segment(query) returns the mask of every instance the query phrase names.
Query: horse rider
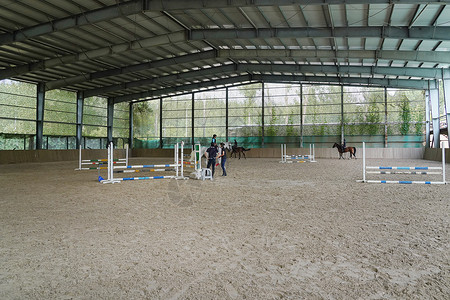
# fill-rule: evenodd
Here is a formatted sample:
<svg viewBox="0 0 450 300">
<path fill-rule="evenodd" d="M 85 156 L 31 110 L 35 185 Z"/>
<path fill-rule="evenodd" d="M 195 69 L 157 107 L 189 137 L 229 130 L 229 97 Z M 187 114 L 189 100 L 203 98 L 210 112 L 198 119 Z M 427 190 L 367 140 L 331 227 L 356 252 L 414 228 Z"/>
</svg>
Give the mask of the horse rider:
<svg viewBox="0 0 450 300">
<path fill-rule="evenodd" d="M 216 139 L 217 135 L 215 133 L 212 138 L 211 143 L 215 144 L 213 145 L 216 146 L 217 146 L 217 140 Z"/>
<path fill-rule="evenodd" d="M 344 151 L 346 147 L 346 139 L 344 138 L 342 146 L 342 151 Z"/>
<path fill-rule="evenodd" d="M 235 149 L 238 147 L 238 144 L 235 138 L 234 142 L 234 146 L 233 144 L 232 148 Z"/>
</svg>

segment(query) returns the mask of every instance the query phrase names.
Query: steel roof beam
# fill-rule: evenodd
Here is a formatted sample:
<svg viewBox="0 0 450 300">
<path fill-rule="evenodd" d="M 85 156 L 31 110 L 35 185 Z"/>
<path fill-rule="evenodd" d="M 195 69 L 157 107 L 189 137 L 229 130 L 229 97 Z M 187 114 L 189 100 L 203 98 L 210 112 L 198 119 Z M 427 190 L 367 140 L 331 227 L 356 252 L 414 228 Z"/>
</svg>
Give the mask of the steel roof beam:
<svg viewBox="0 0 450 300">
<path fill-rule="evenodd" d="M 208 68 L 175 74 L 123 83 L 100 88 L 85 90 L 83 92 L 86 97 L 103 95 L 109 93 L 153 84 L 170 83 L 179 80 L 185 80 L 189 81 L 200 77 L 209 78 L 219 75 L 238 75 L 244 73 L 255 75 L 255 72 L 267 73 L 270 72 L 293 73 L 316 73 L 331 74 L 358 75 L 362 74 L 367 75 L 382 75 L 414 77 L 432 79 L 440 78 L 442 74 L 441 69 L 425 68 L 413 68 L 377 67 L 341 66 L 311 65 L 267 64 L 231 64 Z"/>
<path fill-rule="evenodd" d="M 115 97 L 113 98 L 115 103 L 130 101 L 140 99 L 151 98 L 170 95 L 170 94 L 186 92 L 193 92 L 200 89 L 215 86 L 222 86 L 247 81 L 283 82 L 298 83 L 298 82 L 307 83 L 335 84 L 344 85 L 352 85 L 375 86 L 393 88 L 424 89 L 428 89 L 428 81 L 418 80 L 385 79 L 369 78 L 359 78 L 319 76 L 275 75 L 244 75 L 233 77 L 203 82 L 160 89 L 144 92 Z"/>
<path fill-rule="evenodd" d="M 367 78 L 345 77 L 316 76 L 308 76 L 286 75 L 252 75 L 254 80 L 269 82 L 303 82 L 301 83 L 316 82 L 330 84 L 348 84 L 353 85 L 353 84 L 369 86 L 377 86 L 391 88 L 422 89 L 428 88 L 428 81 L 420 80 L 391 79 Z"/>
<path fill-rule="evenodd" d="M 172 0 L 168 1 L 158 0 L 146 0 L 147 10 L 156 11 L 181 10 L 188 9 L 226 8 L 227 7 L 247 7 L 270 6 L 280 6 L 303 5 L 334 5 L 343 4 L 343 0 L 216 0 L 212 1 L 196 0 Z M 441 5 L 450 4 L 450 0 L 437 0 L 433 1 L 417 0 L 346 0 L 344 4 L 354 5 L 355 4 L 384 4 L 388 5 L 395 4 L 434 4 Z"/>
<path fill-rule="evenodd" d="M 368 66 L 356 66 L 322 65 L 297 65 L 285 64 L 281 65 L 277 64 L 239 64 L 235 70 L 240 71 L 266 72 L 305 73 L 341 74 L 349 75 L 350 74 L 381 75 L 388 76 L 397 76 L 412 77 L 432 79 L 436 79 L 441 77 L 441 69 L 429 68 L 388 67 Z"/>
<path fill-rule="evenodd" d="M 445 51 L 407 51 L 385 50 L 340 50 L 336 51 L 328 50 L 264 50 L 247 49 L 245 50 L 237 49 L 222 49 L 218 51 L 218 58 L 251 59 L 266 58 L 264 59 L 276 58 L 280 59 L 285 58 L 315 58 L 334 59 L 341 58 L 348 59 L 352 58 L 361 59 L 377 59 L 390 60 L 411 61 L 437 63 L 450 63 L 450 55 Z"/>
<path fill-rule="evenodd" d="M 46 82 L 46 89 L 49 90 L 56 89 L 97 79 L 121 75 L 148 70 L 149 69 L 188 63 L 195 61 L 199 61 L 207 59 L 212 59 L 218 57 L 215 50 L 183 55 L 171 58 L 163 59 L 145 63 L 138 64 L 120 68 L 111 69 L 85 74 L 83 74 L 67 78 Z"/>
<path fill-rule="evenodd" d="M 186 39 L 186 35 L 184 30 L 152 37 L 118 44 L 108 47 L 104 47 L 64 56 L 43 60 L 37 62 L 10 68 L 0 70 L 0 80 L 22 75 L 30 72 L 43 70 L 63 65 L 71 64 L 83 61 L 87 61 L 102 57 L 120 54 L 130 51 L 175 43 L 187 40 Z"/>
<path fill-rule="evenodd" d="M 406 26 L 387 27 L 379 26 L 372 26 L 366 27 L 360 26 L 358 27 L 342 27 L 326 28 L 308 27 L 286 28 L 262 28 L 254 29 L 250 28 L 220 29 L 192 29 L 189 33 L 189 40 L 212 40 L 235 39 L 278 38 L 365 38 L 369 37 L 378 38 L 408 39 L 429 40 L 441 40 L 443 41 L 450 40 L 450 26 L 416 26 L 410 28 Z"/>
<path fill-rule="evenodd" d="M 168 83 L 173 83 L 174 81 L 182 79 L 187 80 L 192 80 L 195 78 L 204 77 L 209 78 L 218 74 L 222 75 L 236 72 L 236 66 L 232 64 L 224 65 L 224 66 L 208 68 L 200 69 L 198 70 L 163 76 L 140 80 L 119 84 L 109 86 L 96 89 L 85 90 L 84 93 L 85 97 L 88 97 L 100 95 L 107 93 L 139 87 L 147 85 L 155 84 Z"/>
<path fill-rule="evenodd" d="M 242 75 L 244 76 L 239 76 L 209 81 L 197 83 L 166 88 L 157 90 L 138 93 L 121 96 L 113 98 L 115 103 L 130 101 L 139 99 L 157 97 L 164 95 L 168 95 L 178 93 L 193 91 L 214 86 L 223 86 L 240 82 L 251 81 L 252 79 L 250 75 Z"/>
<path fill-rule="evenodd" d="M 325 50 L 219 50 L 217 56 L 215 51 L 210 51 L 202 53 L 191 54 L 184 56 L 156 61 L 149 64 L 148 63 L 116 69 L 97 72 L 85 75 L 82 75 L 47 83 L 47 89 L 54 89 L 83 82 L 87 80 L 117 75 L 144 70 L 150 67 L 154 68 L 198 60 L 211 58 L 242 59 L 273 58 L 287 57 L 292 58 L 300 57 L 301 58 L 332 58 L 330 59 L 343 58 L 377 59 L 421 61 L 437 63 L 450 63 L 450 58 L 446 52 L 428 51 L 430 52 L 404 51 L 395 51 L 383 50 L 379 51 L 363 50 L 335 51 Z M 43 66 L 28 66 L 22 70 L 26 73 L 31 70 L 36 70 Z M 5 75 L 6 71 L 11 69 L 0 70 L 0 77 Z M 417 76 L 415 73 L 410 76 Z M 17 68 L 12 69 L 17 70 Z"/>
<path fill-rule="evenodd" d="M 440 77 L 440 70 L 433 68 L 413 68 L 403 67 L 399 68 L 393 67 L 361 66 L 330 66 L 324 65 L 318 66 L 314 65 L 272 64 L 238 64 L 235 71 L 245 71 L 249 68 L 254 71 L 269 72 L 289 72 L 312 73 L 333 73 L 356 74 L 377 74 L 395 76 L 401 76 L 436 79 Z M 152 62 L 134 65 L 126 67 L 90 73 L 48 82 L 46 84 L 46 90 L 58 89 L 67 86 L 74 85 L 88 81 L 142 71 L 149 70 L 154 68 L 175 66 L 181 64 L 209 59 L 213 59 L 217 57 L 216 51 L 209 51 L 185 55 L 173 58 L 165 59 Z M 182 72 L 176 75 L 181 76 Z M 213 70 L 216 68 L 212 68 L 208 70 Z M 103 92 L 94 92 L 100 94 Z"/>
<path fill-rule="evenodd" d="M 342 1 L 336 0 L 276 0 L 272 1 L 264 0 L 216 0 L 212 1 L 194 0 L 173 0 L 169 1 L 157 0 L 131 0 L 133 1 L 119 2 L 113 5 L 104 7 L 90 11 L 86 11 L 78 14 L 23 28 L 11 32 L 0 34 L 0 45 L 3 45 L 22 41 L 47 34 L 80 26 L 109 20 L 123 16 L 131 15 L 147 11 L 168 11 L 188 9 L 222 8 L 233 7 L 237 8 L 244 7 L 273 6 L 306 5 L 321 5 L 342 4 Z M 421 0 L 347 0 L 344 4 L 432 4 L 443 5 L 450 4 L 450 0 L 425 1 Z"/>
<path fill-rule="evenodd" d="M 109 20 L 123 16 L 139 13 L 143 11 L 143 3 L 146 1 L 140 0 L 132 0 L 134 1 L 118 2 L 114 5 L 105 7 L 90 11 L 88 11 L 43 23 L 33 26 L 19 29 L 9 33 L 0 34 L 0 45 L 3 45 L 22 41 L 47 34 L 80 26 Z"/>
</svg>

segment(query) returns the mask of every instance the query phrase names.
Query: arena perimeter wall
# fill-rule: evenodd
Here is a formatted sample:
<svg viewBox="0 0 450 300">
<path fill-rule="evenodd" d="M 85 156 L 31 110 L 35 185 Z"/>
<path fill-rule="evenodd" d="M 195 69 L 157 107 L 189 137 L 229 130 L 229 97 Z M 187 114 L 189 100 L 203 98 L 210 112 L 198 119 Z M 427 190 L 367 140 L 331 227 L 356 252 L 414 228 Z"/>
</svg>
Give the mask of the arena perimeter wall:
<svg viewBox="0 0 450 300">
<path fill-rule="evenodd" d="M 40 162 L 73 161 L 78 161 L 79 154 L 78 150 L 5 150 L 0 152 L 0 164 Z M 441 161 L 441 149 L 427 148 L 368 148 L 366 151 L 367 158 L 379 158 L 392 159 L 396 158 L 411 159 L 421 159 Z M 129 157 L 173 157 L 173 149 L 132 149 Z M 267 148 L 259 149 L 255 148 L 245 152 L 248 158 L 281 158 L 281 148 Z M 105 149 L 84 149 L 82 152 L 82 159 L 91 159 L 106 158 L 107 154 Z M 336 149 L 330 148 L 319 148 L 314 150 L 316 159 L 327 158 L 338 158 L 338 153 Z M 287 154 L 292 155 L 304 155 L 309 154 L 309 148 L 288 148 Z M 115 158 L 125 158 L 125 149 L 115 149 Z M 357 158 L 362 158 L 362 148 L 357 148 L 356 154 Z M 446 149 L 446 162 L 450 162 L 450 149 Z M 189 150 L 186 149 L 184 153 L 189 154 Z M 348 157 L 347 153 L 344 157 Z"/>
</svg>

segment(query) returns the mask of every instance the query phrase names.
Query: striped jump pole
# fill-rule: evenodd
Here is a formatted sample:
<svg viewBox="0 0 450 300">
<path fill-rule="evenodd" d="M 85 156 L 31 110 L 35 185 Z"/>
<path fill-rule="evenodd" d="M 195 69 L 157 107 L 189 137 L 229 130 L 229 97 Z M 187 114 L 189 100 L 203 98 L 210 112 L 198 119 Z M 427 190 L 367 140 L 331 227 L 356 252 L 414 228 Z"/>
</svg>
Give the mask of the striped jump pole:
<svg viewBox="0 0 450 300">
<path fill-rule="evenodd" d="M 108 147 L 108 161 L 107 159 L 108 167 L 108 175 L 107 179 L 103 179 L 100 175 L 98 180 L 103 183 L 114 183 L 124 181 L 138 180 L 161 179 L 186 179 L 183 175 L 183 149 L 179 150 L 179 146 L 183 147 L 183 142 L 177 143 L 174 147 L 174 164 L 160 164 L 138 165 L 130 165 L 122 166 L 113 164 L 114 160 L 113 155 L 113 147 L 112 142 Z M 136 177 L 114 178 L 114 173 L 127 173 L 150 172 L 164 172 L 167 171 L 175 171 L 176 175 L 162 176 L 150 176 Z M 161 169 L 153 169 L 155 168 L 163 168 Z M 169 167 L 170 169 L 165 169 Z M 145 170 L 138 170 L 143 169 Z"/>
<path fill-rule="evenodd" d="M 116 178 L 113 180 L 118 181 L 125 181 L 142 180 L 159 179 L 173 179 L 177 177 L 175 176 L 155 176 L 151 177 L 134 177 L 120 178 Z M 102 183 L 108 183 L 103 181 L 102 181 Z"/>
<path fill-rule="evenodd" d="M 177 164 L 163 164 L 155 165 L 157 164 L 153 164 L 151 165 L 138 165 L 120 166 L 113 166 L 113 169 L 126 169 L 143 168 L 160 168 L 173 167 L 175 168 L 179 165 Z"/>
<path fill-rule="evenodd" d="M 365 143 L 363 141 L 363 180 L 357 182 L 374 183 L 406 184 L 446 184 L 445 171 L 445 148 L 441 144 L 442 150 L 442 167 L 431 167 L 427 166 L 423 167 L 415 167 L 383 166 L 366 166 Z M 442 181 L 424 181 L 402 180 L 397 181 L 395 180 L 366 180 L 366 174 L 399 174 L 422 175 L 442 175 Z M 430 172 L 427 170 L 441 170 L 441 172 Z M 366 171 L 368 170 L 379 170 L 377 171 Z"/>
<path fill-rule="evenodd" d="M 115 173 L 134 173 L 151 172 L 156 172 L 175 171 L 175 168 L 171 169 L 140 169 L 134 170 L 136 169 L 124 170 L 119 170 L 113 172 Z"/>
<path fill-rule="evenodd" d="M 184 167 L 182 168 L 195 168 L 195 166 L 193 162 L 188 162 L 184 161 L 183 163 Z M 181 160 L 179 163 L 181 164 Z"/>
</svg>

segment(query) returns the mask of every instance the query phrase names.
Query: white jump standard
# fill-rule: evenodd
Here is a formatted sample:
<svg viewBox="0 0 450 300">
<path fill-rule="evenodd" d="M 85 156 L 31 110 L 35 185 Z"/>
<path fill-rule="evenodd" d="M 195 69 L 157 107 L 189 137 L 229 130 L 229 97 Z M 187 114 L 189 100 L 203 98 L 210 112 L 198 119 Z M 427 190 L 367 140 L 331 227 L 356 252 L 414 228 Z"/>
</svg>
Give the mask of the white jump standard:
<svg viewBox="0 0 450 300">
<path fill-rule="evenodd" d="M 174 164 L 164 164 L 140 165 L 118 166 L 113 165 L 113 151 L 111 150 L 113 146 L 112 142 L 108 148 L 108 176 L 106 180 L 99 176 L 99 182 L 104 183 L 114 183 L 124 181 L 140 180 L 159 179 L 188 179 L 183 176 L 184 167 L 183 158 L 183 149 L 184 143 L 181 141 L 181 145 L 177 143 L 174 148 Z M 160 176 L 131 177 L 123 178 L 114 178 L 114 173 L 124 173 L 147 172 L 164 172 L 167 171 L 175 171 L 176 175 Z M 162 169 L 151 169 L 147 170 L 147 168 L 164 168 Z M 114 171 L 118 169 L 122 169 L 124 170 Z M 179 152 L 179 146 L 182 149 Z M 169 168 L 171 169 L 164 169 Z"/>
<path fill-rule="evenodd" d="M 190 173 L 194 175 L 196 179 L 201 179 L 203 180 L 208 179 L 213 180 L 212 175 L 212 171 L 208 168 L 202 168 L 202 164 L 201 160 L 203 153 L 200 152 L 202 152 L 202 148 L 200 144 L 195 144 L 194 147 L 193 151 L 194 155 L 194 163 L 193 161 L 194 168 L 194 172 Z"/>
<path fill-rule="evenodd" d="M 281 144 L 281 159 L 280 163 L 297 163 L 312 162 L 316 162 L 315 159 L 315 151 L 314 144 L 310 144 L 309 151 L 309 155 L 287 155 L 287 148 L 286 144 Z"/>
<path fill-rule="evenodd" d="M 358 182 L 371 183 L 379 183 L 402 184 L 446 184 L 445 173 L 445 150 L 442 146 L 442 167 L 412 167 L 386 166 L 366 166 L 365 153 L 365 144 L 363 141 L 363 180 L 358 180 Z M 397 181 L 393 180 L 366 180 L 366 174 L 398 174 L 421 175 L 442 175 L 442 181 L 423 181 L 401 180 Z M 439 172 L 428 172 L 428 170 L 442 170 Z M 368 170 L 379 170 L 377 171 L 366 171 Z"/>
<path fill-rule="evenodd" d="M 107 165 L 108 159 L 109 158 L 103 159 L 92 159 L 90 160 L 86 159 L 82 159 L 82 150 L 80 145 L 79 150 L 79 167 L 74 170 L 92 170 L 107 169 L 107 167 L 99 167 L 102 165 Z M 116 159 L 113 160 L 113 164 L 125 164 L 125 166 L 128 166 L 128 144 L 126 144 L 125 152 L 126 154 L 126 158 Z M 91 167 L 81 167 L 84 165 L 91 165 Z"/>
</svg>

